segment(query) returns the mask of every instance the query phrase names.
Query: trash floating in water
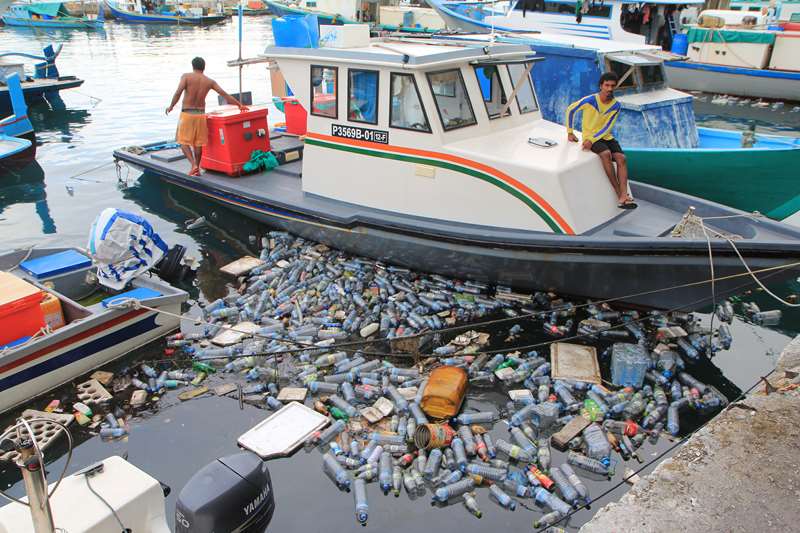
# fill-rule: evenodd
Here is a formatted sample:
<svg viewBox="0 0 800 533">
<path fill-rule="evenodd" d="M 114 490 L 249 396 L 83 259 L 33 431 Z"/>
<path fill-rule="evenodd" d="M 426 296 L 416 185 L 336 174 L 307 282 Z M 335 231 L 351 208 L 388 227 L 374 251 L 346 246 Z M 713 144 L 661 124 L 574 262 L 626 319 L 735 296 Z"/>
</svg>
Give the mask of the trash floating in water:
<svg viewBox="0 0 800 533">
<path fill-rule="evenodd" d="M 505 288 L 414 272 L 359 258 L 277 232 L 271 232 L 260 255 L 225 267 L 236 279 L 236 291 L 203 307 L 194 329 L 167 337 L 165 359 L 120 373 L 112 382 L 117 400 L 131 394 L 126 412 L 99 405 L 91 415 L 76 410 L 104 436 L 119 439 L 128 433 L 123 418 L 155 404 L 172 389 L 184 388 L 178 397 L 185 402 L 232 382 L 225 394 L 274 413 L 268 420 L 279 420 L 289 405 L 319 413 L 323 426 L 305 432 L 304 449 L 319 450 L 321 470 L 338 490 L 352 491 L 356 522 L 365 525 L 369 517 L 368 488 L 374 482 L 385 495 L 399 496 L 403 489 L 414 499 L 427 492 L 434 506 L 456 502 L 476 519 L 492 504 L 513 512 L 521 503 L 540 508 L 539 524 L 555 524 L 573 509 L 591 501 L 585 480 L 612 477 L 620 460 L 641 460 L 638 450 L 647 441 L 656 442 L 664 432 L 679 436 L 682 418 L 689 413 L 709 417 L 728 402 L 722 394 L 691 376 L 692 367 L 704 357 L 731 346 L 729 324 L 735 312 L 729 300 L 717 307 L 719 329 L 712 333 L 689 313 L 615 309 L 608 305 L 568 301 L 551 293 L 517 294 Z M 492 347 L 490 333 L 464 330 L 474 321 L 507 319 L 496 336 L 506 349 Z M 524 341 L 517 337 L 535 329 L 547 339 L 538 350 L 515 347 Z M 294 446 L 299 442 L 289 426 L 265 432 Z M 470 393 L 495 400 L 477 410 L 471 406 Z M 226 332 L 236 333 L 234 342 L 212 343 Z M 745 315 L 754 317 L 762 311 L 743 307 Z M 250 449 L 263 445 L 254 434 Z M 567 344 L 558 339 L 578 335 Z M 550 353 L 562 354 L 555 363 Z"/>
</svg>

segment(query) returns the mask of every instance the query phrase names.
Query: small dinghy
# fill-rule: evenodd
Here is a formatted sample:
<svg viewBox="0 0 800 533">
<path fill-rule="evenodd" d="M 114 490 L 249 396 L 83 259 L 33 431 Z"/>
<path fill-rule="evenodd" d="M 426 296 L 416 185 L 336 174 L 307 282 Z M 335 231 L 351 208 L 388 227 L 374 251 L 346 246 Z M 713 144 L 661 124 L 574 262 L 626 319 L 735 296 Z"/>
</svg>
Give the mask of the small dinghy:
<svg viewBox="0 0 800 533">
<path fill-rule="evenodd" d="M 100 284 L 93 270 L 96 265 L 86 253 L 76 248 L 34 248 L 0 253 L 0 382 L 0 413 L 12 408 L 104 364 L 114 360 L 178 327 L 182 304 L 188 297 L 187 293 L 148 273 L 120 282 L 115 290 Z M 140 303 L 142 307 L 121 305 L 133 299 Z M 100 279 L 105 271 L 100 268 Z"/>
<path fill-rule="evenodd" d="M 129 150 L 116 150 L 115 157 L 266 223 L 346 251 L 421 270 L 456 277 L 597 298 L 615 298 L 629 303 L 666 308 L 698 309 L 711 301 L 712 256 L 716 295 L 754 284 L 747 267 L 774 282 L 795 276 L 800 258 L 800 230 L 701 199 L 634 181 L 629 188 L 639 208 L 623 211 L 596 155 L 565 141 L 564 127 L 542 119 L 529 72 L 537 58 L 527 45 L 359 38 L 350 30 L 342 48 L 267 48 L 261 60 L 275 62 L 300 103 L 287 108 L 286 130 L 295 134 L 264 134 L 267 110 L 252 108 L 237 119 L 235 109 L 209 113 L 211 137 L 200 166 L 209 169 L 199 177 L 189 176 L 190 165 L 175 148 L 160 142 Z M 280 164 L 275 170 L 243 175 L 242 165 L 255 150 L 271 150 Z M 244 161 L 221 160 L 244 154 Z"/>
</svg>

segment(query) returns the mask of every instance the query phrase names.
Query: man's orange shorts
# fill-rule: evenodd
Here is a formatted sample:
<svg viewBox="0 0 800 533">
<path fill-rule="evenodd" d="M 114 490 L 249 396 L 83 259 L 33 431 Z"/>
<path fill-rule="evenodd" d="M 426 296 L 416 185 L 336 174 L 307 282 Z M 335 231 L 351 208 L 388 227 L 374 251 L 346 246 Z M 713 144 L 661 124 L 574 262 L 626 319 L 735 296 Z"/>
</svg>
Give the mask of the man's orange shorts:
<svg viewBox="0 0 800 533">
<path fill-rule="evenodd" d="M 205 146 L 208 141 L 208 132 L 206 118 L 206 114 L 197 114 L 181 112 L 176 133 L 176 142 L 181 145 L 186 145 L 194 147 L 198 147 Z"/>
</svg>

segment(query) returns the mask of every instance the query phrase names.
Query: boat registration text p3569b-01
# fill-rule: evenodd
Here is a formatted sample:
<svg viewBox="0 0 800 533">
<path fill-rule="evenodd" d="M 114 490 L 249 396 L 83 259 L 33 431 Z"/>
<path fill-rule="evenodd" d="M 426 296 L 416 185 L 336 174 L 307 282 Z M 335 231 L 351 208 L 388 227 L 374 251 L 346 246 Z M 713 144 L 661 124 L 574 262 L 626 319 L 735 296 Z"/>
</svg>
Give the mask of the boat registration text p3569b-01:
<svg viewBox="0 0 800 533">
<path fill-rule="evenodd" d="M 365 141 L 383 144 L 389 144 L 389 132 L 380 130 L 335 124 L 332 124 L 332 136 Z"/>
</svg>

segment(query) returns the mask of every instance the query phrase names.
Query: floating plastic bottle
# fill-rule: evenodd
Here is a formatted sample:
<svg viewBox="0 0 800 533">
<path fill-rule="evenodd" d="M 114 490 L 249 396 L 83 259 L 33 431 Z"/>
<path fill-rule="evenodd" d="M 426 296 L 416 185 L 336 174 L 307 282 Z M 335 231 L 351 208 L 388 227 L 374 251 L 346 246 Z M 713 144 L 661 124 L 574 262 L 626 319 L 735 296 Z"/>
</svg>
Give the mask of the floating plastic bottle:
<svg viewBox="0 0 800 533">
<path fill-rule="evenodd" d="M 554 481 L 559 492 L 564 500 L 575 507 L 579 497 L 577 490 L 572 484 L 567 476 L 558 466 L 550 470 L 550 476 Z"/>
<path fill-rule="evenodd" d="M 580 500 L 581 500 L 586 504 L 592 503 L 586 486 L 568 463 L 564 463 L 558 467 L 567 478 L 576 491 Z"/>
<path fill-rule="evenodd" d="M 491 423 L 498 418 L 497 413 L 490 411 L 485 412 L 465 413 L 461 414 L 454 419 L 457 424 L 466 425 L 474 424 Z"/>
<path fill-rule="evenodd" d="M 438 503 L 445 503 L 450 499 L 456 497 L 472 490 L 475 486 L 475 481 L 471 478 L 468 477 L 454 483 L 445 485 L 435 490 L 432 500 L 432 504 Z"/>
<path fill-rule="evenodd" d="M 346 427 L 346 423 L 341 420 L 337 420 L 324 430 L 321 431 L 315 440 L 313 434 L 311 439 L 314 439 L 316 445 L 324 445 L 328 443 L 338 436 Z"/>
<path fill-rule="evenodd" d="M 317 381 L 313 381 L 309 383 L 308 382 L 307 387 L 311 393 L 316 394 L 324 393 L 325 394 L 336 394 L 339 389 L 339 385 L 335 383 L 330 383 Z"/>
<path fill-rule="evenodd" d="M 355 417 L 358 413 L 357 409 L 352 405 L 339 396 L 335 394 L 328 397 L 330 398 L 327 400 L 333 405 L 344 411 L 350 417 Z"/>
<path fill-rule="evenodd" d="M 476 517 L 480 519 L 482 516 L 482 512 L 480 509 L 474 492 L 467 492 L 463 494 L 464 504 L 468 511 Z"/>
<path fill-rule="evenodd" d="M 551 453 L 549 445 L 549 440 L 545 439 L 540 439 L 538 442 L 537 455 L 537 459 L 539 464 L 542 469 L 546 471 L 550 469 L 551 461 Z"/>
<path fill-rule="evenodd" d="M 105 439 L 118 438 L 124 436 L 128 433 L 126 429 L 122 427 L 111 427 L 107 428 L 100 428 L 100 436 Z"/>
<path fill-rule="evenodd" d="M 351 486 L 351 481 L 347 472 L 331 453 L 328 452 L 323 455 L 323 469 L 326 474 L 330 476 L 340 490 L 345 490 L 349 491 Z"/>
<path fill-rule="evenodd" d="M 423 476 L 425 479 L 430 480 L 435 477 L 438 473 L 439 469 L 441 465 L 443 454 L 441 450 L 435 447 L 430 453 L 427 459 L 425 467 L 423 472 Z"/>
<path fill-rule="evenodd" d="M 535 457 L 537 453 L 537 448 L 533 442 L 523 432 L 519 427 L 512 427 L 509 428 L 512 440 L 531 458 Z"/>
<path fill-rule="evenodd" d="M 466 453 L 470 456 L 474 456 L 476 452 L 476 444 L 475 439 L 470 427 L 466 425 L 463 425 L 458 428 L 457 432 L 459 436 L 463 442 Z"/>
<path fill-rule="evenodd" d="M 499 438 L 495 444 L 497 450 L 503 453 L 512 459 L 524 462 L 529 462 L 533 461 L 533 457 L 531 456 L 520 447 Z"/>
<path fill-rule="evenodd" d="M 494 443 L 493 439 L 489 433 L 485 433 L 482 437 L 486 447 L 489 458 L 494 459 L 496 456 L 496 447 Z"/>
<path fill-rule="evenodd" d="M 496 484 L 492 484 L 489 488 L 490 493 L 492 497 L 497 503 L 503 507 L 512 511 L 516 510 L 517 502 L 507 494 Z"/>
<path fill-rule="evenodd" d="M 276 411 L 282 408 L 284 404 L 272 396 L 268 396 L 265 398 L 265 402 L 268 408 L 272 410 L 276 410 Z"/>
<path fill-rule="evenodd" d="M 415 402 L 408 404 L 408 409 L 415 421 L 417 425 L 427 424 L 429 422 L 427 417 L 422 410 L 419 404 Z"/>
<path fill-rule="evenodd" d="M 354 482 L 354 492 L 355 513 L 357 521 L 363 526 L 366 526 L 368 518 L 368 504 L 366 490 L 366 481 L 363 479 L 356 479 Z"/>
<path fill-rule="evenodd" d="M 507 474 L 506 470 L 480 464 L 470 463 L 466 467 L 466 473 L 472 475 L 476 475 L 495 481 L 501 481 L 506 478 Z"/>
<path fill-rule="evenodd" d="M 394 465 L 392 471 L 392 490 L 395 497 L 399 497 L 401 489 L 403 482 L 403 473 L 401 467 L 397 465 Z"/>
<path fill-rule="evenodd" d="M 607 465 L 600 461 L 574 452 L 569 452 L 568 455 L 567 460 L 570 465 L 598 474 L 609 476 L 610 471 Z"/>
<path fill-rule="evenodd" d="M 559 513 L 563 516 L 569 514 L 572 509 L 568 504 L 555 495 L 540 487 L 535 490 L 534 497 L 538 504 L 545 505 L 553 511 Z"/>
<path fill-rule="evenodd" d="M 380 455 L 379 466 L 379 483 L 385 495 L 387 494 L 392 487 L 392 470 L 393 468 L 391 454 L 385 451 Z"/>
<path fill-rule="evenodd" d="M 563 516 L 560 512 L 556 511 L 552 511 L 545 514 L 538 518 L 533 521 L 533 528 L 538 530 L 543 528 L 547 528 L 555 524 L 561 520 Z"/>
<path fill-rule="evenodd" d="M 466 471 L 467 460 L 466 451 L 462 439 L 458 437 L 454 437 L 450 445 L 455 455 L 455 461 L 457 466 L 462 472 Z"/>
</svg>

